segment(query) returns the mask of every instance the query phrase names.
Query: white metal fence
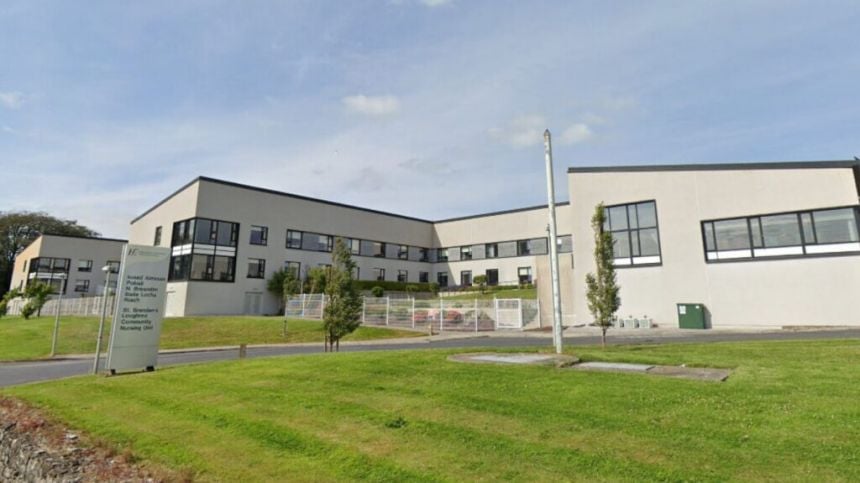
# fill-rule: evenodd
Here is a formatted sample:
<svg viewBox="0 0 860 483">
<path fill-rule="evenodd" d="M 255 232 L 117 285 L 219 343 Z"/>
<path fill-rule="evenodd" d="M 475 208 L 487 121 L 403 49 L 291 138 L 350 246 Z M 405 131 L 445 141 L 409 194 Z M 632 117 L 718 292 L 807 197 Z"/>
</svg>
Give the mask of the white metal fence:
<svg viewBox="0 0 860 483">
<path fill-rule="evenodd" d="M 60 304 L 60 315 L 79 316 L 100 316 L 103 296 L 95 297 L 75 297 L 63 298 Z M 23 307 L 27 302 L 21 298 L 17 298 L 10 301 L 7 307 L 7 313 L 10 315 L 20 315 Z M 58 299 L 54 298 L 46 302 L 41 311 L 42 316 L 52 315 L 56 314 Z M 111 295 L 108 299 L 107 315 L 112 316 L 115 303 L 115 296 Z"/>
<path fill-rule="evenodd" d="M 437 331 L 487 331 L 511 329 L 520 330 L 526 327 L 538 327 L 540 323 L 540 306 L 538 300 L 522 299 L 482 299 L 460 300 L 402 298 L 379 297 L 364 297 L 362 309 L 362 324 L 367 325 L 422 329 L 432 328 Z M 323 294 L 305 294 L 292 297 L 287 301 L 285 315 L 291 317 L 322 319 L 326 300 Z"/>
</svg>

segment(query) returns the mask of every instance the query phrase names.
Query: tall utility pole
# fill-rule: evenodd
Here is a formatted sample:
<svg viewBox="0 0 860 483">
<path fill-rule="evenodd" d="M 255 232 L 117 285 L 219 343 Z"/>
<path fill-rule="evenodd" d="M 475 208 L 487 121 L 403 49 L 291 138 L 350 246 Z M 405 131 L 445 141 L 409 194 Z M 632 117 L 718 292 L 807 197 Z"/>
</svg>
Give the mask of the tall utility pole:
<svg viewBox="0 0 860 483">
<path fill-rule="evenodd" d="M 563 353 L 562 317 L 560 301 L 559 272 L 555 202 L 553 165 L 552 160 L 551 135 L 548 129 L 544 133 L 545 159 L 546 164 L 547 186 L 549 217 L 549 245 L 552 291 L 553 315 L 553 337 L 556 353 Z"/>
<path fill-rule="evenodd" d="M 111 272 L 110 265 L 107 265 L 102 268 L 106 275 L 105 284 L 102 300 L 101 314 L 100 319 L 96 344 L 96 349 L 92 371 L 93 376 L 94 375 L 98 374 L 98 368 L 100 360 L 101 348 L 102 341 L 107 309 L 108 299 L 110 291 L 109 285 Z"/>
</svg>

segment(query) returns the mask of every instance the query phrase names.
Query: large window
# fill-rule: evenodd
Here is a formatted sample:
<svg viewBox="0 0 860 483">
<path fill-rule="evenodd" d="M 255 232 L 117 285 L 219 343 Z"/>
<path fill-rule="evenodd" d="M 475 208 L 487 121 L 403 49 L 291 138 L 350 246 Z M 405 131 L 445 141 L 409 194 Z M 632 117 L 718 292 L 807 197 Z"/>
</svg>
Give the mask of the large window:
<svg viewBox="0 0 860 483">
<path fill-rule="evenodd" d="M 397 275 L 397 281 L 403 283 L 407 282 L 408 280 L 408 271 L 406 270 L 398 270 Z"/>
<path fill-rule="evenodd" d="M 446 248 L 439 248 L 437 252 L 437 262 L 447 262 L 449 257 L 448 256 L 448 249 Z"/>
<path fill-rule="evenodd" d="M 249 243 L 253 245 L 267 245 L 268 228 L 264 226 L 256 226 L 252 225 L 250 231 L 250 238 Z"/>
<path fill-rule="evenodd" d="M 499 281 L 499 274 L 498 269 L 488 269 L 484 272 L 486 277 L 488 286 L 494 286 L 498 285 Z"/>
<path fill-rule="evenodd" d="M 360 251 L 361 239 L 352 238 L 345 239 L 348 246 L 352 255 L 359 255 Z"/>
<path fill-rule="evenodd" d="M 610 206 L 606 207 L 606 221 L 603 229 L 611 232 L 614 243 L 614 265 L 619 266 L 661 264 L 661 254 L 656 205 L 654 201 Z"/>
<path fill-rule="evenodd" d="M 397 256 L 398 259 L 404 259 L 402 260 L 408 259 L 408 246 L 406 245 L 398 245 L 398 249 Z"/>
<path fill-rule="evenodd" d="M 419 283 L 428 283 L 429 281 L 429 272 L 420 271 L 419 274 Z"/>
<path fill-rule="evenodd" d="M 485 258 L 497 258 L 499 255 L 498 247 L 498 243 L 489 243 L 485 245 Z"/>
<path fill-rule="evenodd" d="M 375 257 L 384 258 L 386 250 L 386 244 L 383 242 L 371 242 L 372 246 L 372 256 Z"/>
<path fill-rule="evenodd" d="M 473 258 L 472 253 L 472 246 L 462 246 L 464 247 L 460 247 L 460 260 L 470 260 Z"/>
<path fill-rule="evenodd" d="M 763 258 L 778 256 L 797 256 L 855 252 L 860 252 L 860 207 L 843 207 L 828 209 L 761 215 L 728 219 L 705 221 L 701 223 L 707 261 L 716 261 Z"/>
<path fill-rule="evenodd" d="M 385 269 L 383 268 L 373 268 L 372 271 L 373 275 L 373 279 L 379 281 L 384 281 L 385 279 Z"/>
<path fill-rule="evenodd" d="M 204 281 L 233 282 L 235 278 L 235 271 L 239 229 L 239 223 L 199 218 L 195 218 L 174 223 L 171 237 L 172 255 L 168 275 L 169 281 Z"/>
<path fill-rule="evenodd" d="M 295 249 L 302 249 L 302 232 L 294 230 L 287 230 L 286 239 L 286 248 Z"/>
<path fill-rule="evenodd" d="M 248 258 L 248 269 L 247 278 L 254 278 L 261 279 L 265 278 L 265 259 Z"/>
</svg>

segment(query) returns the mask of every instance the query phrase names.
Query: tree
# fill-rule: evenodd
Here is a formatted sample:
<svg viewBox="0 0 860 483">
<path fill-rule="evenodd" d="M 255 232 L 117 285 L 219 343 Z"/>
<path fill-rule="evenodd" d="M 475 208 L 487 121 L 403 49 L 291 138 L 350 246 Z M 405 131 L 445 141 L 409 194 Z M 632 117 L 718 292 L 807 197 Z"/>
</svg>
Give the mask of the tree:
<svg viewBox="0 0 860 483">
<path fill-rule="evenodd" d="M 485 291 L 487 284 L 487 276 L 485 275 L 478 275 L 474 277 L 473 282 L 474 284 L 479 286 L 480 292 L 481 294 L 485 293 Z"/>
<path fill-rule="evenodd" d="M 8 303 L 13 299 L 22 296 L 22 292 L 16 288 L 5 293 L 0 300 L 0 317 L 6 316 L 8 308 Z"/>
<path fill-rule="evenodd" d="M 8 289 L 13 271 L 15 256 L 41 234 L 48 234 L 82 236 L 98 236 L 98 233 L 84 226 L 78 225 L 76 221 L 59 219 L 42 212 L 0 212 L 0 294 L 5 293 Z"/>
<path fill-rule="evenodd" d="M 267 287 L 268 291 L 280 299 L 281 303 L 281 309 L 285 308 L 286 303 L 290 296 L 294 295 L 300 291 L 300 284 L 293 271 L 283 268 L 274 272 L 267 283 Z"/>
<path fill-rule="evenodd" d="M 352 278 L 356 264 L 352 261 L 350 251 L 342 239 L 337 238 L 332 254 L 332 266 L 329 271 L 326 282 L 325 291 L 328 300 L 324 310 L 323 323 L 326 336 L 326 351 L 339 350 L 339 342 L 341 338 L 351 333 L 359 327 L 361 323 L 362 300 Z"/>
<path fill-rule="evenodd" d="M 24 291 L 24 296 L 27 300 L 24 307 L 22 309 L 22 314 L 25 319 L 29 319 L 29 316 L 35 313 L 37 317 L 41 316 L 41 311 L 49 296 L 54 293 L 53 287 L 48 284 L 41 282 L 28 283 Z"/>
<path fill-rule="evenodd" d="M 327 267 L 315 267 L 307 271 L 306 282 L 309 291 L 307 292 L 312 294 L 321 293 L 326 290 L 329 270 Z"/>
<path fill-rule="evenodd" d="M 606 342 L 606 332 L 611 327 L 613 318 L 620 306 L 619 287 L 617 283 L 613 262 L 613 240 L 611 232 L 604 230 L 606 216 L 604 204 L 600 203 L 596 207 L 591 222 L 595 240 L 594 257 L 596 268 L 596 273 L 590 273 L 586 276 L 588 308 L 595 320 L 594 324 L 602 329 L 602 344 L 605 349 Z"/>
</svg>

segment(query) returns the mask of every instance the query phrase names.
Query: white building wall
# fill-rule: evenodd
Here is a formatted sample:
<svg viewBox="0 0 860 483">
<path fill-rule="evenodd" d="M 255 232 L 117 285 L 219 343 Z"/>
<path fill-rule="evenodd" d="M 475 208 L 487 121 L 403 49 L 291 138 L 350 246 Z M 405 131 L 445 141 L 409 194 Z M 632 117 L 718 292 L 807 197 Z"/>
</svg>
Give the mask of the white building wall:
<svg viewBox="0 0 860 483">
<path fill-rule="evenodd" d="M 860 316 L 853 304 L 860 293 L 860 256 L 854 256 L 720 263 L 706 263 L 700 222 L 704 220 L 858 204 L 858 194 L 851 168 L 813 169 L 755 169 L 624 172 L 573 172 L 568 175 L 571 200 L 575 200 L 572 217 L 575 252 L 573 291 L 562 294 L 565 299 L 572 298 L 576 323 L 590 323 L 592 319 L 586 305 L 585 275 L 594 270 L 593 254 L 594 242 L 589 220 L 596 204 L 602 201 L 607 205 L 656 200 L 662 256 L 662 266 L 621 268 L 616 271 L 623 301 L 619 313 L 622 317 L 647 315 L 663 326 L 677 326 L 676 303 L 704 303 L 709 310 L 713 327 L 860 324 Z"/>
</svg>

